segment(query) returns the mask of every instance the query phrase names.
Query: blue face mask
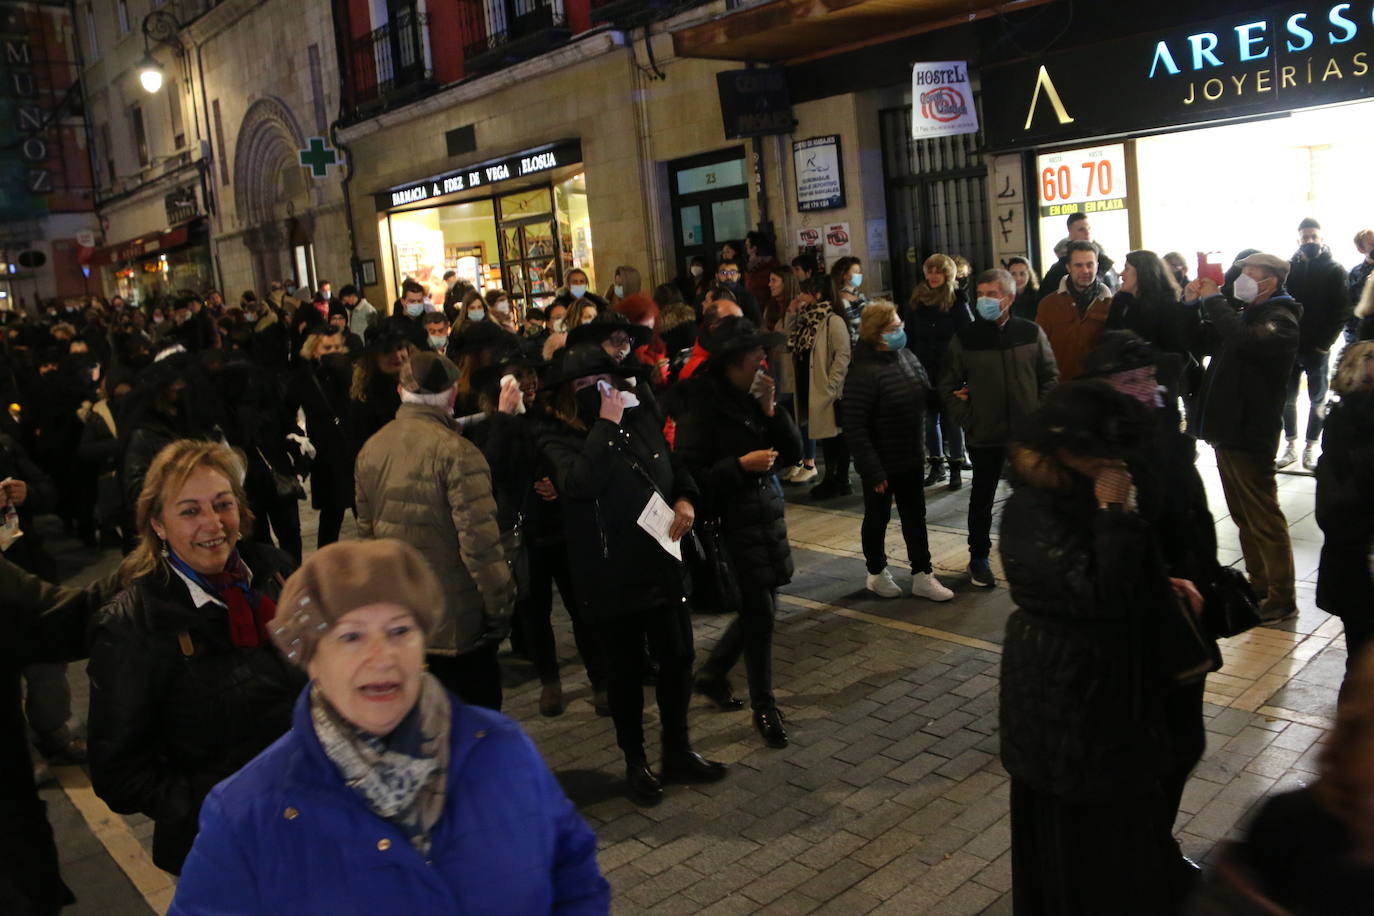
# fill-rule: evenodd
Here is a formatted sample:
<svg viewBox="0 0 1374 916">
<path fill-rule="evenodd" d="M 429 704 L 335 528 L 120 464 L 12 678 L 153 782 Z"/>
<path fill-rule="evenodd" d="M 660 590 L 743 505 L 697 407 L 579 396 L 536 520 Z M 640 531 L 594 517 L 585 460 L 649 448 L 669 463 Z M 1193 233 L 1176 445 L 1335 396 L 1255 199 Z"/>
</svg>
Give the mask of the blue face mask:
<svg viewBox="0 0 1374 916">
<path fill-rule="evenodd" d="M 850 281 L 851 286 L 853 289 L 857 289 L 861 286 L 863 279 L 863 273 L 856 273 L 851 276 Z"/>
<path fill-rule="evenodd" d="M 1001 316 L 1003 310 L 1001 300 L 989 297 L 978 297 L 976 304 L 976 309 L 979 317 L 989 321 L 997 321 Z"/>
<path fill-rule="evenodd" d="M 907 336 L 904 328 L 900 328 L 884 333 L 882 336 L 883 341 L 890 350 L 896 351 L 905 347 L 907 342 Z"/>
<path fill-rule="evenodd" d="M 448 340 L 447 336 L 440 334 L 442 335 L 428 335 L 428 339 L 430 346 L 436 350 L 447 345 Z"/>
<path fill-rule="evenodd" d="M 578 299 L 582 298 L 586 295 L 588 287 L 584 284 L 576 284 L 570 286 L 570 291 L 573 296 Z"/>
<path fill-rule="evenodd" d="M 614 295 L 618 298 L 624 298 L 625 294 L 625 287 L 621 284 L 614 284 Z"/>
<path fill-rule="evenodd" d="M 407 315 L 413 318 L 418 317 L 425 311 L 424 302 L 419 303 L 405 303 L 404 308 Z"/>
<path fill-rule="evenodd" d="M 481 309 L 472 309 L 467 311 L 467 316 L 470 321 L 481 321 L 485 319 L 486 315 L 485 311 Z"/>
</svg>

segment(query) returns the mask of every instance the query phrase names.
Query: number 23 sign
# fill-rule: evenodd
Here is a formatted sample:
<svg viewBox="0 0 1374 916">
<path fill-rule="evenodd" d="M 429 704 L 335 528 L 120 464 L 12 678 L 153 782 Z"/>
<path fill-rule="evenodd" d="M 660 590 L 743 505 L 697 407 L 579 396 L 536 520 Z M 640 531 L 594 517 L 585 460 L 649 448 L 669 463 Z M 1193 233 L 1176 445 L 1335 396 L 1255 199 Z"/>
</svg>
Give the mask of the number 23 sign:
<svg viewBox="0 0 1374 916">
<path fill-rule="evenodd" d="M 1066 215 L 1079 210 L 1090 213 L 1126 209 L 1126 176 L 1124 144 L 1112 144 L 1046 154 L 1037 157 L 1037 173 L 1042 217 Z"/>
</svg>

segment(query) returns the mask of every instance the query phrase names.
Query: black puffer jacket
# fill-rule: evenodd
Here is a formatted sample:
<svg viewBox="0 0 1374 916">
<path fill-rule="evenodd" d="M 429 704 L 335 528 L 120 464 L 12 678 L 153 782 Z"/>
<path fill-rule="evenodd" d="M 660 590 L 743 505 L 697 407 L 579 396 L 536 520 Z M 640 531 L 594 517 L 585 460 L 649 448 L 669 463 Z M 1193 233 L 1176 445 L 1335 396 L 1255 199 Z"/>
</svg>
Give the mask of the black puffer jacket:
<svg viewBox="0 0 1374 916">
<path fill-rule="evenodd" d="M 951 341 L 958 329 L 974 321 L 965 292 L 956 291 L 954 304 L 948 310 L 922 305 L 914 300 L 902 313 L 908 340 L 908 346 L 920 362 L 928 379 L 939 379 Z"/>
<path fill-rule="evenodd" d="M 775 472 L 756 473 L 743 470 L 737 459 L 753 450 L 774 449 L 779 453 L 774 467 L 790 467 L 801 458 L 800 434 L 788 410 L 775 409 L 772 418 L 766 416 L 756 399 L 708 371 L 681 384 L 692 389 L 685 401 L 687 410 L 678 419 L 674 447 L 703 490 L 703 517 L 720 517 L 724 535 L 742 585 L 775 589 L 790 582 L 794 570 L 785 520 L 785 503 Z"/>
<path fill-rule="evenodd" d="M 1134 798 L 1153 790 L 1169 765 L 1169 745 L 1161 702 L 1166 690 L 1146 674 L 1144 625 L 1149 608 L 1166 599 L 1167 581 L 1157 561 L 1148 523 L 1135 513 L 1098 510 L 1090 483 L 1027 451 L 1013 449 L 1013 468 L 1022 481 L 1006 505 L 1001 530 L 1001 555 L 1017 609 L 1008 620 L 1000 688 L 1001 757 L 1007 772 L 1040 792 L 1083 803 Z"/>
<path fill-rule="evenodd" d="M 1288 378 L 1299 348 L 1299 321 L 1304 308 L 1291 297 L 1282 294 L 1239 312 L 1224 296 L 1211 297 L 1202 306 L 1207 322 L 1202 332 L 1213 355 L 1198 393 L 1195 434 L 1216 447 L 1269 454 L 1277 450 Z"/>
<path fill-rule="evenodd" d="M 231 642 L 226 611 L 215 602 L 196 609 L 184 580 L 164 566 L 132 583 L 101 611 L 91 630 L 89 745 L 91 778 L 96 793 L 118 813 L 144 813 L 154 820 L 153 860 L 162 869 L 177 874 L 196 836 L 201 803 L 214 785 L 234 773 L 290 728 L 293 704 L 305 681 L 304 673 L 287 662 L 274 647 L 236 648 Z M 253 575 L 253 587 L 274 600 L 281 590 L 276 575 L 290 575 L 292 561 L 278 549 L 244 540 L 238 549 Z M 179 635 L 186 633 L 193 653 L 188 657 Z"/>
<path fill-rule="evenodd" d="M 865 486 L 873 486 L 892 475 L 921 468 L 923 464 L 923 418 L 931 384 L 921 364 L 910 350 L 880 350 L 861 340 L 855 347 L 843 394 L 843 427 L 855 466 Z"/>
<path fill-rule="evenodd" d="M 701 497 L 691 474 L 664 441 L 658 420 L 648 411 L 634 407 L 626 411 L 620 425 L 598 418 L 584 432 L 554 418 L 541 418 L 535 438 L 551 469 L 561 508 L 572 576 L 579 601 L 587 621 L 597 624 L 643 610 L 684 603 L 683 564 L 668 554 L 637 522 L 653 491 L 657 490 L 671 507 L 680 498 L 697 505 Z"/>
<path fill-rule="evenodd" d="M 1347 393 L 1330 410 L 1323 433 L 1323 452 L 1317 469 L 1316 519 L 1325 536 L 1320 557 L 1316 600 L 1318 607 L 1344 619 L 1369 620 L 1374 617 L 1374 580 L 1368 559 L 1374 542 L 1374 391 Z"/>
<path fill-rule="evenodd" d="M 314 360 L 304 360 L 286 387 L 286 416 L 293 419 L 298 407 L 304 412 L 307 436 L 317 450 L 310 467 L 312 506 L 317 509 L 352 508 L 354 501 L 354 467 L 357 452 L 348 393 L 351 369 L 346 358 L 331 358 L 323 364 Z"/>
<path fill-rule="evenodd" d="M 1290 260 L 1290 271 L 1285 285 L 1294 298 L 1303 304 L 1299 344 L 1299 354 L 1327 353 L 1352 314 L 1353 306 L 1350 297 L 1347 270 L 1332 258 L 1329 248 L 1324 247 L 1316 259 L 1308 260 L 1298 253 Z"/>
</svg>

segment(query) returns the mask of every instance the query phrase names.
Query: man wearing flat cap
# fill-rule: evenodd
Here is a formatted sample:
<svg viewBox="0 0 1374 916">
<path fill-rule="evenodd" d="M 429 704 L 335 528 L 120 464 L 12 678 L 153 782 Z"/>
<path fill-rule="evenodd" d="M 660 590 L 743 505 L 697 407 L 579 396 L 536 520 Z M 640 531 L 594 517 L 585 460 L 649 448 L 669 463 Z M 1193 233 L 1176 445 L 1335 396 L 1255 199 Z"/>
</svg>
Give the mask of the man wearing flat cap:
<svg viewBox="0 0 1374 916">
<path fill-rule="evenodd" d="M 459 369 L 447 358 L 434 352 L 416 352 L 400 375 L 401 404 L 395 418 L 367 441 L 356 460 L 356 495 L 359 532 L 363 538 L 397 538 L 417 548 L 438 575 L 444 597 L 444 615 L 429 639 L 427 657 L 430 671 L 452 692 L 465 701 L 499 710 L 502 697 L 497 647 L 508 632 L 514 595 L 511 573 L 502 548 L 489 466 L 476 446 L 461 435 L 453 415 Z"/>
<path fill-rule="evenodd" d="M 1286 520 L 1278 501 L 1273 458 L 1282 428 L 1288 378 L 1298 350 L 1302 307 L 1284 289 L 1290 262 L 1273 254 L 1255 253 L 1236 263 L 1242 269 L 1229 299 L 1211 279 L 1200 278 L 1187 285 L 1185 302 L 1201 302 L 1205 345 L 1213 355 L 1197 397 L 1195 433 L 1214 447 L 1228 509 L 1239 530 L 1245 564 L 1255 593 L 1262 598 L 1261 615 L 1271 623 L 1297 614 L 1292 548 Z"/>
</svg>

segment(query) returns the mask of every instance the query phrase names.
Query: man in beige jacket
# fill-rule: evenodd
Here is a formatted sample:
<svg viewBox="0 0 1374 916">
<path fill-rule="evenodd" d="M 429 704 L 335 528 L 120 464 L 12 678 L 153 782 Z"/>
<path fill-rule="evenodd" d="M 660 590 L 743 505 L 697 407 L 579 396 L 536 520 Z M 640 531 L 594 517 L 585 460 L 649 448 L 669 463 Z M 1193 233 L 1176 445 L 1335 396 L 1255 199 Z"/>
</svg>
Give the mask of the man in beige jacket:
<svg viewBox="0 0 1374 916">
<path fill-rule="evenodd" d="M 416 352 L 401 375 L 401 404 L 395 418 L 364 443 L 356 463 L 356 501 L 359 532 L 363 538 L 396 538 L 411 544 L 425 556 L 443 585 L 446 605 L 442 623 L 431 638 L 427 653 L 429 670 L 452 692 L 466 702 L 499 710 L 503 696 L 496 650 L 509 631 L 514 592 L 512 576 L 502 548 L 489 466 L 478 448 L 462 436 L 453 417 L 458 369 L 450 360 L 433 352 Z"/>
</svg>

